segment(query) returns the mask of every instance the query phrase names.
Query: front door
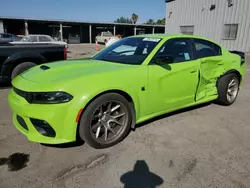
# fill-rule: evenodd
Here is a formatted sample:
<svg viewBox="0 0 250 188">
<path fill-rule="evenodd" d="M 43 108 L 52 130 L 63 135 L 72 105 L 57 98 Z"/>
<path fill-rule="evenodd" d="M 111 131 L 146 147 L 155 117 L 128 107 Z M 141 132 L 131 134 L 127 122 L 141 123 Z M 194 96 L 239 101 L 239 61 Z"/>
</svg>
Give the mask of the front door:
<svg viewBox="0 0 250 188">
<path fill-rule="evenodd" d="M 179 38 L 168 40 L 159 51 L 148 67 L 149 69 L 148 102 L 150 110 L 149 114 L 150 113 L 175 109 L 193 103 L 195 100 L 195 94 L 197 90 L 198 82 L 199 66 L 200 60 L 194 60 L 192 45 L 191 40 L 192 39 Z M 160 65 L 155 63 L 157 58 L 165 56 L 170 58 L 171 56 L 172 62 Z"/>
</svg>

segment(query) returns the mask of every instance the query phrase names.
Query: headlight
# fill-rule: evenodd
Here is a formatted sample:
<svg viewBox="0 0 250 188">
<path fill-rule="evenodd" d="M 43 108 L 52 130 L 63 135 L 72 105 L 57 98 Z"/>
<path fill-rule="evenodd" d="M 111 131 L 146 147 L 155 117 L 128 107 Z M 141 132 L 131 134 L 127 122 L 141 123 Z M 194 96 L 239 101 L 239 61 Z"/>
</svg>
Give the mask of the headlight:
<svg viewBox="0 0 250 188">
<path fill-rule="evenodd" d="M 18 95 L 24 98 L 28 102 L 32 104 L 52 104 L 65 103 L 71 101 L 73 98 L 73 96 L 65 92 L 60 91 L 56 92 L 28 92 L 20 90 L 14 87 L 14 92 Z"/>
<path fill-rule="evenodd" d="M 53 104 L 64 103 L 68 102 L 73 99 L 73 96 L 65 92 L 39 92 L 37 93 L 32 93 L 31 98 L 27 101 L 34 104 Z"/>
</svg>

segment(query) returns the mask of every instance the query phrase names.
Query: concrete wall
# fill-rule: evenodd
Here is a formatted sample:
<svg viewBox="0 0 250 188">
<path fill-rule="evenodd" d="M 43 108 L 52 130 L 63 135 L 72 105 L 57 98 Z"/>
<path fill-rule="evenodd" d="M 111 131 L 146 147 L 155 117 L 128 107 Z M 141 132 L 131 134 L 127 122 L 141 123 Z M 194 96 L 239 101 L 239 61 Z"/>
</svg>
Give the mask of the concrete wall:
<svg viewBox="0 0 250 188">
<path fill-rule="evenodd" d="M 166 33 L 180 33 L 180 26 L 190 25 L 194 25 L 194 34 L 199 35 L 210 38 L 214 40 L 220 44 L 231 50 L 239 50 L 249 52 L 250 50 L 250 0 L 232 0 L 233 6 L 228 7 L 228 0 L 176 0 L 165 4 L 167 9 L 166 16 Z M 230 39 L 225 40 L 223 35 L 224 29 L 224 24 L 238 24 L 238 30 L 236 39 Z M 210 8 L 213 3 L 217 7 L 211 11 Z"/>
</svg>

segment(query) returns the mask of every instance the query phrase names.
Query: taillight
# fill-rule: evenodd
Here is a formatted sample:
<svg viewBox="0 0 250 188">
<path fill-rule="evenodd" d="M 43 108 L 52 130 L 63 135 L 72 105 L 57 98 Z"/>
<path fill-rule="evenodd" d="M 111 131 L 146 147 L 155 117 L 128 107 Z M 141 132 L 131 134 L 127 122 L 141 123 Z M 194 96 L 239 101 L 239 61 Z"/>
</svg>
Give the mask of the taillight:
<svg viewBox="0 0 250 188">
<path fill-rule="evenodd" d="M 67 50 L 68 49 L 64 48 L 64 58 L 66 61 L 67 57 Z"/>
</svg>

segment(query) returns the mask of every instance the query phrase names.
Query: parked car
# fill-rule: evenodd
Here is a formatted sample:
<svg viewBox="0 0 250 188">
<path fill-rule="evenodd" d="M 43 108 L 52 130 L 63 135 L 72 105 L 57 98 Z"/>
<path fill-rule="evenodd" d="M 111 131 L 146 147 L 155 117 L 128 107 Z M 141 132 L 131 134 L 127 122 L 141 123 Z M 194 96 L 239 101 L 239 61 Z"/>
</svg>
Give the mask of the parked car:
<svg viewBox="0 0 250 188">
<path fill-rule="evenodd" d="M 68 47 L 68 46 L 66 42 L 61 41 L 57 41 L 50 36 L 48 35 L 27 35 L 23 37 L 20 41 L 12 42 L 12 44 L 28 44 L 32 43 L 39 44 L 43 43 L 48 44 L 55 44 L 64 45 L 67 49 Z"/>
<path fill-rule="evenodd" d="M 105 47 L 107 47 L 113 44 L 121 39 L 122 38 L 118 36 L 114 36 L 112 37 L 106 42 Z"/>
<path fill-rule="evenodd" d="M 22 38 L 15 35 L 7 33 L 0 33 L 0 42 L 5 42 L 20 41 L 21 39 Z"/>
<path fill-rule="evenodd" d="M 30 141 L 53 144 L 71 142 L 75 141 L 78 136 L 91 146 L 95 148 L 106 148 L 116 144 L 125 138 L 131 128 L 135 128 L 137 124 L 154 117 L 180 109 L 216 100 L 220 104 L 227 106 L 233 104 L 236 99 L 246 71 L 245 53 L 234 52 L 232 53 L 223 47 L 210 40 L 201 37 L 186 35 L 142 35 L 125 38 L 108 47 L 89 59 L 58 62 L 34 67 L 18 76 L 12 81 L 13 87 L 10 92 L 8 100 L 13 113 L 14 124 L 18 130 L 28 137 Z"/>
<path fill-rule="evenodd" d="M 16 44 L 4 43 L 0 43 L 0 82 L 3 83 L 10 83 L 11 79 L 12 79 L 21 73 L 33 66 L 48 62 L 51 62 L 61 60 L 65 60 L 67 57 L 66 51 L 65 47 L 60 45 L 44 44 Z"/>
<path fill-rule="evenodd" d="M 97 35 L 95 39 L 97 43 L 102 43 L 106 44 L 110 39 L 111 37 L 115 37 L 114 36 L 111 32 L 101 32 L 101 33 Z"/>
</svg>

